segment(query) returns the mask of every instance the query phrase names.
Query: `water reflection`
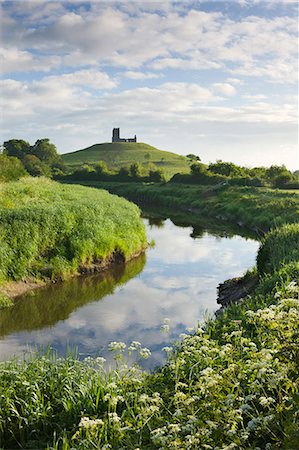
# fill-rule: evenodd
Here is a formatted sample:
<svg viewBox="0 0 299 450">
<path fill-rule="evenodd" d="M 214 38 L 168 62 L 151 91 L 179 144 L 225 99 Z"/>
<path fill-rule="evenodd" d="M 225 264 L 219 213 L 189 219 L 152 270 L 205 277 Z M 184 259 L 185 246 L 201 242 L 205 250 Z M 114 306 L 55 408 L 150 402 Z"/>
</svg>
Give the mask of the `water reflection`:
<svg viewBox="0 0 299 450">
<path fill-rule="evenodd" d="M 254 264 L 258 242 L 235 236 L 228 238 L 216 236 L 203 230 L 199 239 L 192 226 L 179 227 L 169 220 L 156 219 L 152 220 L 145 219 L 148 230 L 148 239 L 156 242 L 155 248 L 148 249 L 146 265 L 144 256 L 123 267 L 118 266 L 112 271 L 106 274 L 81 277 L 37 292 L 32 296 L 23 296 L 11 310 L 3 311 L 0 316 L 0 358 L 6 359 L 15 353 L 19 354 L 25 351 L 28 345 L 51 345 L 61 354 L 65 354 L 67 347 L 76 347 L 82 356 L 101 354 L 109 358 L 107 347 L 110 341 L 124 341 L 129 344 L 132 340 L 137 340 L 151 349 L 153 355 L 144 366 L 151 367 L 162 362 L 164 357 L 161 348 L 168 345 L 189 327 L 196 326 L 198 321 L 202 321 L 206 313 L 212 314 L 218 307 L 216 300 L 216 288 L 219 283 L 230 277 L 240 275 Z M 161 334 L 160 328 L 165 317 L 170 319 L 170 335 Z"/>
</svg>

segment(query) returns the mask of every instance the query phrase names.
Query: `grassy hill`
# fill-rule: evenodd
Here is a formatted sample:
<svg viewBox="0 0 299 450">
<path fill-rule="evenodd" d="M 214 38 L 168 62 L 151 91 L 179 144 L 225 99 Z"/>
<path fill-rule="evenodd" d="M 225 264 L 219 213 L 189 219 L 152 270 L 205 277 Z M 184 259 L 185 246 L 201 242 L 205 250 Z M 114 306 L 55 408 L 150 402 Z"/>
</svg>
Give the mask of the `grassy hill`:
<svg viewBox="0 0 299 450">
<path fill-rule="evenodd" d="M 153 164 L 164 170 L 167 179 L 177 172 L 185 173 L 189 172 L 189 163 L 188 158 L 170 152 L 159 150 L 145 143 L 104 143 L 102 144 L 96 144 L 90 147 L 70 153 L 62 155 L 62 158 L 65 163 L 73 168 L 81 166 L 84 164 L 94 164 L 101 160 L 105 162 L 110 170 L 118 170 L 120 167 L 129 166 L 133 163 L 138 162 L 142 164 L 145 168 Z"/>
</svg>

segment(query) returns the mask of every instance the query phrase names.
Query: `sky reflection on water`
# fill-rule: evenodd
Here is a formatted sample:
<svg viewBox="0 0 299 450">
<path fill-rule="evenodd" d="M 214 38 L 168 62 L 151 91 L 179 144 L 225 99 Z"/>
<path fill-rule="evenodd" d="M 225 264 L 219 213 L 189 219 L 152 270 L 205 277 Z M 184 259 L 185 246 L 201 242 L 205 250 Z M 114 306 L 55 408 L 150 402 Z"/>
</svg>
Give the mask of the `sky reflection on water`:
<svg viewBox="0 0 299 450">
<path fill-rule="evenodd" d="M 111 355 L 107 348 L 110 341 L 123 341 L 128 344 L 135 339 L 152 350 L 152 357 L 142 365 L 151 368 L 163 362 L 166 354 L 160 351 L 189 327 L 196 327 L 198 322 L 202 322 L 206 314 L 213 314 L 218 307 L 216 300 L 216 289 L 218 284 L 231 277 L 240 275 L 253 266 L 259 243 L 236 236 L 228 238 L 215 236 L 205 231 L 201 237 L 192 238 L 193 227 L 178 227 L 168 219 L 158 226 L 152 225 L 145 219 L 148 230 L 148 240 L 154 240 L 156 244 L 154 248 L 149 248 L 146 255 L 132 262 L 125 267 L 117 267 L 108 273 L 75 278 L 59 285 L 53 285 L 20 299 L 12 309 L 2 312 L 0 319 L 0 360 L 8 359 L 15 354 L 20 355 L 27 351 L 28 347 L 51 346 L 64 356 L 68 348 L 77 348 L 80 356 L 102 355 L 109 360 Z M 165 317 L 170 319 L 170 334 L 162 333 L 160 329 Z"/>
</svg>

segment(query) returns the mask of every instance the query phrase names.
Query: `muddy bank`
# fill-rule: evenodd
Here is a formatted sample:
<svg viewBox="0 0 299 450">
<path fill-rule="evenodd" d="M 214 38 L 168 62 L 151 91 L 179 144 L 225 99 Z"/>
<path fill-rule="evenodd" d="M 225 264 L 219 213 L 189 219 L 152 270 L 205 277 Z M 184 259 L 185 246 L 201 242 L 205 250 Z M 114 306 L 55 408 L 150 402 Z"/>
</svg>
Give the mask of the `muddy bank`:
<svg viewBox="0 0 299 450">
<path fill-rule="evenodd" d="M 220 310 L 216 314 L 221 312 L 222 309 L 233 303 L 237 302 L 241 299 L 245 297 L 255 290 L 258 285 L 258 274 L 247 274 L 242 277 L 234 278 L 227 280 L 223 283 L 219 284 L 217 288 L 217 301 L 221 306 Z"/>
<path fill-rule="evenodd" d="M 144 253 L 147 247 L 146 247 L 128 257 L 126 257 L 121 251 L 115 251 L 105 259 L 95 259 L 91 262 L 85 264 L 81 264 L 77 271 L 77 272 L 71 274 L 66 278 L 70 278 L 82 275 L 102 272 L 108 270 L 117 265 L 123 265 Z M 14 299 L 26 293 L 45 286 L 48 284 L 54 284 L 58 282 L 64 281 L 64 279 L 60 277 L 52 279 L 47 276 L 49 271 L 45 267 L 43 274 L 45 278 L 41 279 L 31 279 L 19 281 L 14 281 L 8 282 L 0 286 L 0 293 L 2 293 L 11 299 Z"/>
</svg>

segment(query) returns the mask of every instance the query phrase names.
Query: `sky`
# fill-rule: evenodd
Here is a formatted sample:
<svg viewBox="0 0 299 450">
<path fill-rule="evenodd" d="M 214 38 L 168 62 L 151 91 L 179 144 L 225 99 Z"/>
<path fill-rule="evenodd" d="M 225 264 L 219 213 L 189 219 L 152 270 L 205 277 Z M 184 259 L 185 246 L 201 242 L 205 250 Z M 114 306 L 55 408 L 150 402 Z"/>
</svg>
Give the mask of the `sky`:
<svg viewBox="0 0 299 450">
<path fill-rule="evenodd" d="M 1 142 L 10 139 L 24 139 L 33 144 L 37 139 L 49 138 L 61 153 L 71 152 L 100 142 L 111 142 L 112 127 L 121 127 L 121 137 L 133 137 L 136 133 L 138 141 L 183 155 L 194 153 L 206 164 L 217 160 L 230 161 L 250 167 L 284 163 L 291 171 L 299 168 L 298 141 L 298 71 L 297 32 L 298 2 L 293 0 L 177 1 L 28 1 L 17 1 L 2 1 L 1 24 Z"/>
</svg>

